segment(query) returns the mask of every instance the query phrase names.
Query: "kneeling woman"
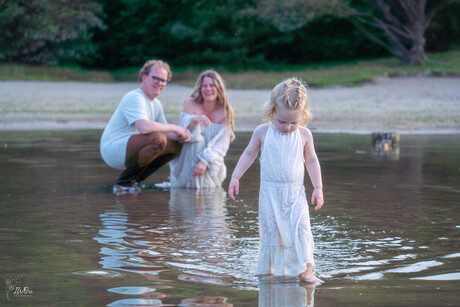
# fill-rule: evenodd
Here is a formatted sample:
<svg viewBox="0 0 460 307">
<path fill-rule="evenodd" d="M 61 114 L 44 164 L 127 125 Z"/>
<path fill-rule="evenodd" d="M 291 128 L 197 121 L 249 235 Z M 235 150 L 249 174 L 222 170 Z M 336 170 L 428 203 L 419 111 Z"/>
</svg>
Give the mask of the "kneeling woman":
<svg viewBox="0 0 460 307">
<path fill-rule="evenodd" d="M 171 176 L 171 187 L 199 188 L 213 188 L 221 185 L 226 176 L 227 170 L 224 162 L 224 158 L 228 150 L 231 141 L 234 137 L 234 112 L 228 100 L 224 84 L 219 74 L 213 70 L 205 70 L 198 78 L 192 95 L 185 103 L 180 116 L 179 125 L 187 128 L 190 132 L 191 137 L 190 142 L 183 144 L 180 156 L 170 162 Z"/>
</svg>

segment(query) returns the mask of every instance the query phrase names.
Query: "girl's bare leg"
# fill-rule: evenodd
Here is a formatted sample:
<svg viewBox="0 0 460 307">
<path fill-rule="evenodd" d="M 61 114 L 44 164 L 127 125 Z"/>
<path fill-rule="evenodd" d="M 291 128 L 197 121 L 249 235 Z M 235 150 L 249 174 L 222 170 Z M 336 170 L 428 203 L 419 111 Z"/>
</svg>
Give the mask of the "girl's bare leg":
<svg viewBox="0 0 460 307">
<path fill-rule="evenodd" d="M 313 268 L 312 264 L 308 263 L 307 264 L 307 268 L 304 272 L 299 275 L 300 280 L 307 283 L 318 283 L 322 282 L 322 280 L 316 277 L 313 273 Z"/>
</svg>

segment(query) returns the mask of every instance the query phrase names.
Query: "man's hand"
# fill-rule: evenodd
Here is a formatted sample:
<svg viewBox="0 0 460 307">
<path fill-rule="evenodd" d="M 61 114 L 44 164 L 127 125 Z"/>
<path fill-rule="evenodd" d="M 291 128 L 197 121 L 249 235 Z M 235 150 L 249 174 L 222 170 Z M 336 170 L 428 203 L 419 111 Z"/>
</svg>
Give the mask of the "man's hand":
<svg viewBox="0 0 460 307">
<path fill-rule="evenodd" d="M 190 141 L 190 134 L 189 130 L 184 127 L 180 126 L 175 126 L 177 127 L 175 131 L 173 132 L 176 134 L 177 138 L 176 140 L 179 141 L 186 142 Z"/>
</svg>

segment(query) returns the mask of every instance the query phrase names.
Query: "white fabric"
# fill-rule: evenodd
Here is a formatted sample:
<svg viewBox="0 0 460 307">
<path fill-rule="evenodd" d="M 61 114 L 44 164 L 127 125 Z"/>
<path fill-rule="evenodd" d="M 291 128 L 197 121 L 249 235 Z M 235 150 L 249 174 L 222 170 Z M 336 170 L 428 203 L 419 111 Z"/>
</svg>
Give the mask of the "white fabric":
<svg viewBox="0 0 460 307">
<path fill-rule="evenodd" d="M 221 185 L 226 176 L 227 170 L 224 162 L 224 158 L 228 150 L 230 144 L 231 132 L 228 126 L 221 124 L 212 123 L 208 128 L 198 124 L 190 132 L 191 136 L 191 140 L 183 145 L 180 156 L 170 162 L 170 173 L 171 187 L 175 188 L 179 187 L 192 188 L 213 188 Z M 180 112 L 179 126 L 188 127 L 192 118 L 197 115 Z M 205 172 L 202 176 L 193 176 L 193 171 L 196 165 L 200 160 L 208 166 Z"/>
<path fill-rule="evenodd" d="M 259 275 L 272 274 L 278 276 L 296 276 L 306 270 L 306 262 L 314 264 L 313 254 L 314 244 L 310 226 L 309 211 L 304 185 L 304 175 L 305 171 L 302 140 L 298 129 L 294 132 L 286 135 L 279 132 L 274 126 L 270 125 L 267 131 L 260 160 L 260 172 L 261 180 L 259 198 L 259 215 L 260 237 L 258 271 Z"/>
<path fill-rule="evenodd" d="M 314 297 L 315 287 L 305 287 L 297 282 L 287 280 L 286 282 L 280 281 L 272 281 L 259 282 L 259 298 L 258 307 L 278 307 L 282 306 L 291 307 L 314 307 Z"/>
<path fill-rule="evenodd" d="M 157 98 L 150 100 L 141 89 L 136 89 L 129 92 L 123 97 L 104 130 L 101 138 L 100 147 L 101 156 L 108 165 L 114 168 L 124 169 L 125 165 L 127 144 L 130 137 L 135 134 L 139 134 L 139 131 L 134 127 L 134 122 L 138 120 L 148 120 L 163 123 L 167 123 L 161 103 Z"/>
</svg>

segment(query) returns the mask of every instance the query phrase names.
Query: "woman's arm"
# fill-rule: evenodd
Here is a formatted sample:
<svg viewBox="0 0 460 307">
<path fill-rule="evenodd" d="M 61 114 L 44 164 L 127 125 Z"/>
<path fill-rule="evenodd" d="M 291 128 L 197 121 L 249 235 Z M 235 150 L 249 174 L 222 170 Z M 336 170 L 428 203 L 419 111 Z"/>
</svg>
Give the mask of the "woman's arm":
<svg viewBox="0 0 460 307">
<path fill-rule="evenodd" d="M 195 116 L 191 118 L 189 123 L 187 127 L 190 131 L 194 129 L 197 124 L 200 124 L 207 128 L 211 123 L 211 120 L 205 115 L 197 115 L 198 112 L 197 112 L 200 107 L 192 98 L 190 98 L 185 101 L 182 111 L 183 112 L 189 114 L 194 114 Z"/>
<path fill-rule="evenodd" d="M 225 127 L 217 133 L 211 140 L 209 140 L 205 148 L 197 155 L 199 160 L 194 170 L 194 176 L 203 175 L 208 167 L 211 174 L 214 172 L 219 170 L 224 162 L 224 158 L 229 148 L 230 144 L 231 135 L 231 131 L 229 127 Z"/>
</svg>

